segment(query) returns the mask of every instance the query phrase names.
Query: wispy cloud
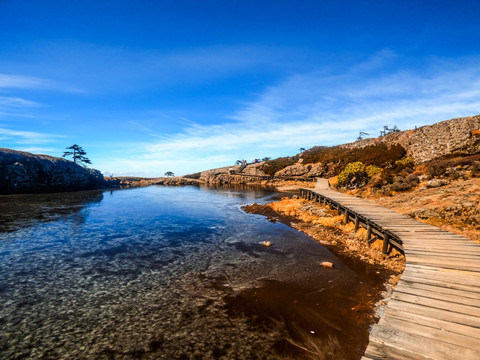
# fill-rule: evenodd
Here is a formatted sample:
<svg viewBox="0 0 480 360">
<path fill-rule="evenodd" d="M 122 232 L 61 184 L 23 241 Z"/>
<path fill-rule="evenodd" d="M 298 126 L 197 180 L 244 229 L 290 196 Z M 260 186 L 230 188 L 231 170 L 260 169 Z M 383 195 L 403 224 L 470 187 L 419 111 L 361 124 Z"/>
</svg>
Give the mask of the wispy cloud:
<svg viewBox="0 0 480 360">
<path fill-rule="evenodd" d="M 51 143 L 60 138 L 64 137 L 60 135 L 49 134 L 32 131 L 27 131 L 17 130 L 5 128 L 0 128 L 0 136 L 4 141 L 13 142 L 17 144 L 28 145 L 37 145 Z"/>
<path fill-rule="evenodd" d="M 60 91 L 65 92 L 84 93 L 84 90 L 69 86 L 57 81 L 36 77 L 20 75 L 16 74 L 0 74 L 0 89 L 38 89 Z"/>
<path fill-rule="evenodd" d="M 12 97 L 0 96 L 0 109 L 3 107 L 23 107 L 21 108 L 28 107 L 34 107 L 39 106 L 41 105 L 37 102 L 32 101 L 24 99 L 17 97 Z"/>
<path fill-rule="evenodd" d="M 344 73 L 327 75 L 323 71 L 295 75 L 274 86 L 267 87 L 256 101 L 244 104 L 222 124 L 209 126 L 194 124 L 187 127 L 179 134 L 142 145 L 143 154 L 138 161 L 159 166 L 163 164 L 182 170 L 170 159 L 187 159 L 183 172 L 196 171 L 203 168 L 205 158 L 212 165 L 229 165 L 239 158 L 286 155 L 301 147 L 309 147 L 315 145 L 332 145 L 355 140 L 359 131 L 366 131 L 375 137 L 384 125 L 396 125 L 402 129 L 412 128 L 455 117 L 472 115 L 480 113 L 480 70 L 473 61 L 467 60 L 454 66 L 449 63 L 438 63 L 426 72 L 400 70 L 388 72 L 382 71 L 381 75 L 371 76 L 375 66 L 381 67 L 382 62 L 376 59 L 377 65 L 357 66 Z"/>
<path fill-rule="evenodd" d="M 0 88 L 11 88 L 34 89 L 43 89 L 50 88 L 54 86 L 53 82 L 49 80 L 34 77 L 12 74 L 0 74 Z"/>
</svg>

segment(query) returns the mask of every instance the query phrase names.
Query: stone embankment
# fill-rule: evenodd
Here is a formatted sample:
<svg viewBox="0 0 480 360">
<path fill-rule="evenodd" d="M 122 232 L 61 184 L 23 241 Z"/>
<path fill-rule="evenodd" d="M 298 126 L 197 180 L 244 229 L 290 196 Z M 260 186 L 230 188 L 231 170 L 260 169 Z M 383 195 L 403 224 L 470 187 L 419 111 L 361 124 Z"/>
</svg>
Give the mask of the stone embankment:
<svg viewBox="0 0 480 360">
<path fill-rule="evenodd" d="M 80 190 L 96 189 L 106 187 L 108 184 L 101 173 L 98 170 L 85 168 L 68 160 L 45 155 L 39 155 L 2 148 L 0 148 L 0 194 L 50 192 Z"/>
</svg>

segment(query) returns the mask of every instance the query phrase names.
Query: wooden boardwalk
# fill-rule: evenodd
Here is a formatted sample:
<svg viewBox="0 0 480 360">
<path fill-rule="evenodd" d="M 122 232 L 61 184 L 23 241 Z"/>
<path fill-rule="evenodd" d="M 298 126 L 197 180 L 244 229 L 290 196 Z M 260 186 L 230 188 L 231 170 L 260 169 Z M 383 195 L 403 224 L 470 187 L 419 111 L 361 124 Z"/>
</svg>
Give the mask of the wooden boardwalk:
<svg viewBox="0 0 480 360">
<path fill-rule="evenodd" d="M 384 251 L 388 252 L 392 245 L 405 253 L 406 267 L 381 319 L 371 328 L 369 344 L 362 359 L 433 359 L 480 360 L 480 245 L 466 238 L 417 221 L 406 216 L 377 205 L 372 202 L 333 191 L 323 184 L 315 189 L 301 189 L 301 195 L 312 200 L 329 204 L 340 213 L 345 213 L 350 221 L 354 221 L 357 227 L 361 226 L 370 229 L 372 240 L 381 239 L 384 243 Z"/>
</svg>

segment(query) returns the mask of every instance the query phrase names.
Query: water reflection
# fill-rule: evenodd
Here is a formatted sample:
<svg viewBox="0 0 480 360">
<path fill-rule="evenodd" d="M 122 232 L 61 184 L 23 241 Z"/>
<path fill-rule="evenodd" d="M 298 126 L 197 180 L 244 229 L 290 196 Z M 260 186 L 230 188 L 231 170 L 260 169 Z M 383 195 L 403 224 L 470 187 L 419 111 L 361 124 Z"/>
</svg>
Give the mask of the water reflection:
<svg viewBox="0 0 480 360">
<path fill-rule="evenodd" d="M 4 195 L 0 196 L 0 232 L 11 232 L 23 227 L 33 226 L 39 222 L 59 221 L 63 218 L 73 217 L 75 223 L 80 224 L 84 222 L 86 214 L 82 212 L 89 205 L 101 202 L 103 198 L 103 191 L 83 191 L 81 192 L 55 193 L 45 194 L 11 195 Z"/>
</svg>

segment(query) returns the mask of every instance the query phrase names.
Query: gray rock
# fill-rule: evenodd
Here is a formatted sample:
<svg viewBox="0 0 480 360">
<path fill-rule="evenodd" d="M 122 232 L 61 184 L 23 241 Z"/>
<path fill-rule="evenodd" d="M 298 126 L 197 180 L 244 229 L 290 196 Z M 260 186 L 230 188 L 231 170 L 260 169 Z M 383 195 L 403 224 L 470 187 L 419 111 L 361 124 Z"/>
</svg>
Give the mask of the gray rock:
<svg viewBox="0 0 480 360">
<path fill-rule="evenodd" d="M 0 184 L 0 194 L 41 192 L 52 191 L 62 191 L 96 189 L 106 187 L 107 183 L 103 176 L 98 170 L 85 168 L 66 159 L 53 157 L 45 155 L 35 155 L 30 153 L 0 148 Z"/>
<path fill-rule="evenodd" d="M 447 185 L 451 182 L 450 181 L 445 179 L 433 179 L 428 181 L 427 180 L 426 187 L 429 188 L 436 188 Z"/>
</svg>

